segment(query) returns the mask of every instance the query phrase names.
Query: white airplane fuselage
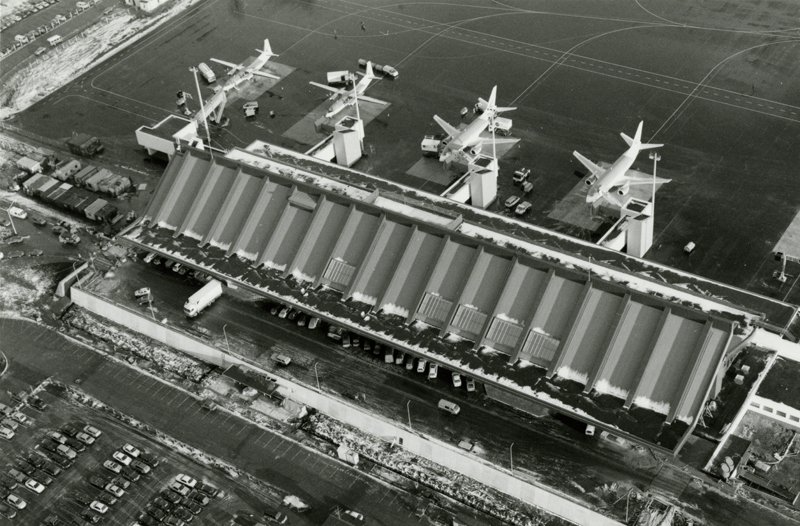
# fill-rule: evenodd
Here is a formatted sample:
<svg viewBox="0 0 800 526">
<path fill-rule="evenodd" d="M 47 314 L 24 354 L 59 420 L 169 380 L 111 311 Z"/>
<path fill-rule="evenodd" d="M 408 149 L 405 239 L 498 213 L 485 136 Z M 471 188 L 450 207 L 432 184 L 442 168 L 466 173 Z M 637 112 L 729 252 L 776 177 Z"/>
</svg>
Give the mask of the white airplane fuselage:
<svg viewBox="0 0 800 526">
<path fill-rule="evenodd" d="M 442 154 L 458 151 L 471 146 L 477 143 L 481 133 L 487 129 L 489 125 L 489 118 L 483 114 L 474 120 L 460 133 L 456 136 L 452 138 L 445 148 Z"/>
<path fill-rule="evenodd" d="M 360 97 L 365 91 L 369 84 L 359 82 L 355 87 L 333 103 L 326 114 L 326 118 L 330 118 L 343 110 L 344 108 L 355 104 L 356 100 L 356 92 Z"/>
<path fill-rule="evenodd" d="M 626 174 L 633 164 L 639 152 L 638 148 L 630 148 L 621 156 L 600 176 L 591 188 L 586 199 L 587 203 L 593 203 L 609 192 L 613 188 L 619 184 L 618 182 Z"/>
</svg>

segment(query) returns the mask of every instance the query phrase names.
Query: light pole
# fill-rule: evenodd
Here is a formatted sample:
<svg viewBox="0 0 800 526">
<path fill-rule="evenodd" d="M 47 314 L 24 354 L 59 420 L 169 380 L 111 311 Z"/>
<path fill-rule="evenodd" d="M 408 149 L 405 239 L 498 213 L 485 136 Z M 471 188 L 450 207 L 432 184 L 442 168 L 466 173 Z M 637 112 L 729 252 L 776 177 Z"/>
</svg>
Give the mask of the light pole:
<svg viewBox="0 0 800 526">
<path fill-rule="evenodd" d="M 317 366 L 317 362 L 315 362 L 314 365 L 315 375 L 318 389 L 321 393 L 321 389 L 318 375 Z"/>
<path fill-rule="evenodd" d="M 225 328 L 227 325 L 228 324 L 224 324 L 223 327 L 223 331 L 225 338 L 227 351 L 229 355 L 230 353 L 229 343 L 228 341 L 227 334 Z"/>
<path fill-rule="evenodd" d="M 193 72 L 197 90 L 198 94 L 199 101 L 201 108 L 200 112 L 202 117 L 206 132 L 208 141 L 208 151 L 213 155 L 211 148 L 211 142 L 210 133 L 207 120 L 207 115 L 205 114 L 204 103 L 202 98 L 202 94 L 199 87 L 199 82 L 197 76 L 198 69 L 193 66 L 188 69 Z"/>
<path fill-rule="evenodd" d="M 407 409 L 409 425 L 410 429 L 412 426 L 411 422 L 410 409 L 410 400 L 408 400 L 407 405 Z"/>
<path fill-rule="evenodd" d="M 16 200 L 12 201 L 8 208 L 6 210 L 10 222 L 14 233 L 14 235 L 18 235 L 17 231 L 14 224 L 12 215 L 10 213 L 10 208 L 14 206 L 14 205 L 16 201 Z"/>
<path fill-rule="evenodd" d="M 512 443 L 510 447 L 510 461 L 511 471 L 513 474 L 514 469 L 513 462 L 513 447 L 514 443 Z"/>
<path fill-rule="evenodd" d="M 654 162 L 653 175 L 653 192 L 652 201 L 651 214 L 654 219 L 655 196 L 656 188 L 656 180 L 657 162 L 661 160 L 661 156 L 655 152 L 650 152 L 649 157 Z"/>
</svg>

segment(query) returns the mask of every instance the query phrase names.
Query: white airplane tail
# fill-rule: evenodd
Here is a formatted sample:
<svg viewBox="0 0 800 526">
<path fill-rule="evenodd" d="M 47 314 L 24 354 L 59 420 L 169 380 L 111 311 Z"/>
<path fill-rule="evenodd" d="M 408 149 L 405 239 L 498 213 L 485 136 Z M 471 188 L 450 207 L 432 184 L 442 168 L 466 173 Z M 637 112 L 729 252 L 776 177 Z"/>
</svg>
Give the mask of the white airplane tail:
<svg viewBox="0 0 800 526">
<path fill-rule="evenodd" d="M 483 107 L 485 111 L 491 112 L 495 115 L 502 112 L 511 111 L 516 109 L 516 107 L 496 107 L 496 94 L 497 86 L 495 86 L 492 91 L 489 100 L 487 101 L 479 97 L 479 105 Z"/>
<path fill-rule="evenodd" d="M 641 139 L 643 127 L 643 121 L 640 121 L 637 131 L 634 138 L 630 137 L 624 133 L 620 134 L 625 141 L 631 148 L 635 148 L 639 151 L 647 149 L 651 149 L 656 148 L 663 146 L 663 144 L 649 143 L 641 143 Z"/>
<path fill-rule="evenodd" d="M 264 45 L 263 49 L 256 49 L 259 53 L 266 54 L 270 56 L 271 57 L 276 57 L 280 55 L 274 54 L 272 50 L 268 39 L 264 39 Z"/>
</svg>

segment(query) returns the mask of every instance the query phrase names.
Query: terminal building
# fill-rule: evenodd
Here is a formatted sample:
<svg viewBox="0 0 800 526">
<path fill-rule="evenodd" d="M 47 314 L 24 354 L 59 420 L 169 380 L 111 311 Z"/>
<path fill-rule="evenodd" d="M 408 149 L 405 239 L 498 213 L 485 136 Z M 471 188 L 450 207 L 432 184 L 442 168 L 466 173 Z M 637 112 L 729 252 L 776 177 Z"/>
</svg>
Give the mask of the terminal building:
<svg viewBox="0 0 800 526">
<path fill-rule="evenodd" d="M 258 141 L 246 149 L 235 149 L 222 157 L 186 146 L 175 153 L 144 215 L 119 235 L 122 241 L 209 274 L 230 285 L 291 306 L 380 343 L 477 380 L 491 398 L 532 413 L 551 409 L 648 447 L 675 455 L 689 438 L 708 401 L 717 395 L 725 372 L 756 325 L 784 329 L 794 321 L 795 308 L 566 236 Z"/>
</svg>

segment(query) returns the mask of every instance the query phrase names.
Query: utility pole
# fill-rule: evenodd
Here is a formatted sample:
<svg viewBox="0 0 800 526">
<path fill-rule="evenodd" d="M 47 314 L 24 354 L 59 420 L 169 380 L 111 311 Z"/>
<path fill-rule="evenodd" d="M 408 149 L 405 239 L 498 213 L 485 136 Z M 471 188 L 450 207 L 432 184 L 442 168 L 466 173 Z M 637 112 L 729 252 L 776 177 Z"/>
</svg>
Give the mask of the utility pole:
<svg viewBox="0 0 800 526">
<path fill-rule="evenodd" d="M 654 222 L 655 210 L 655 200 L 656 184 L 656 180 L 657 162 L 661 160 L 661 156 L 656 152 L 650 152 L 649 157 L 654 162 L 653 175 L 653 187 L 652 200 L 651 213 Z"/>
<path fill-rule="evenodd" d="M 511 471 L 513 474 L 514 469 L 513 460 L 513 447 L 514 443 L 512 443 L 510 447 L 510 461 Z"/>
<path fill-rule="evenodd" d="M 321 389 L 318 375 L 317 366 L 317 362 L 315 362 L 314 365 L 315 374 L 318 391 L 322 392 L 321 391 Z"/>
<path fill-rule="evenodd" d="M 227 334 L 225 328 L 227 325 L 228 324 L 224 324 L 223 327 L 223 332 L 225 337 L 226 347 L 228 354 L 230 354 L 229 342 L 228 341 Z"/>
<path fill-rule="evenodd" d="M 407 403 L 407 408 L 409 425 L 410 429 L 412 426 L 411 422 L 410 409 L 410 401 L 409 399 Z"/>
<path fill-rule="evenodd" d="M 207 116 L 205 112 L 203 98 L 200 90 L 199 83 L 197 76 L 198 69 L 193 66 L 188 69 L 193 72 L 201 108 L 201 114 L 207 135 L 208 145 L 208 151 L 211 152 L 211 141 L 210 134 L 207 121 Z"/>
</svg>

